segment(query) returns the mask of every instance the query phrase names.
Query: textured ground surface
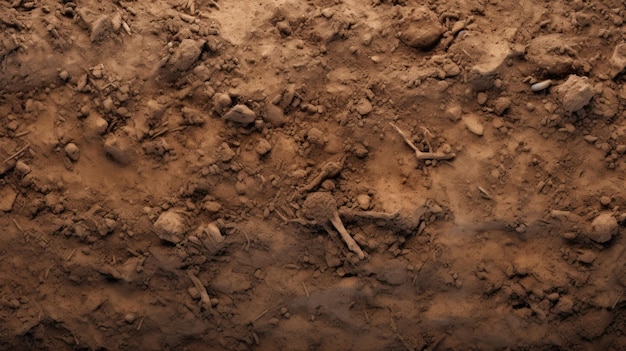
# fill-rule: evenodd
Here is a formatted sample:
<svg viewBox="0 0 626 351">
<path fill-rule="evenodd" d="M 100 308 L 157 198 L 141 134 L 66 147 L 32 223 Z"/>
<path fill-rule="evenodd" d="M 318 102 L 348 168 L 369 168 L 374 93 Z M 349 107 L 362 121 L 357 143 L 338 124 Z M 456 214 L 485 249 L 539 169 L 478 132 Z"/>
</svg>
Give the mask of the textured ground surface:
<svg viewBox="0 0 626 351">
<path fill-rule="evenodd" d="M 22 350 L 624 350 L 626 343 L 625 163 L 626 142 L 625 9 L 622 1 L 374 0 L 287 0 L 25 1 L 0 2 L 0 349 Z M 316 209 L 321 217 L 337 214 L 366 257 L 359 259 L 326 218 L 315 218 L 301 209 L 309 193 L 330 192 L 338 208 Z"/>
</svg>

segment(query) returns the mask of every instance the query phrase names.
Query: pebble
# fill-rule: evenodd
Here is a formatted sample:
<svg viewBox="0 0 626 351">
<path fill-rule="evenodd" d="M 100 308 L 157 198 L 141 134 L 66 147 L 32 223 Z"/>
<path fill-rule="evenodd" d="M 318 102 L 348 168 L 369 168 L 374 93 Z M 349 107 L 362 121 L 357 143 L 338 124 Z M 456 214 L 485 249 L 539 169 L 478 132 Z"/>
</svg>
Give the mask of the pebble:
<svg viewBox="0 0 626 351">
<path fill-rule="evenodd" d="M 123 165 L 128 165 L 131 161 L 131 148 L 130 143 L 127 139 L 123 137 L 119 137 L 115 135 L 111 135 L 105 139 L 104 145 L 104 149 L 107 154 L 115 161 Z"/>
<path fill-rule="evenodd" d="M 275 127 L 280 127 L 284 125 L 287 121 L 284 114 L 283 110 L 279 107 L 269 103 L 266 107 L 264 119 L 265 121 Z"/>
<path fill-rule="evenodd" d="M 455 104 L 447 108 L 444 112 L 444 116 L 448 118 L 449 120 L 453 121 L 457 121 L 461 119 L 462 115 L 462 109 L 460 105 Z"/>
<path fill-rule="evenodd" d="M 445 30 L 438 19 L 436 14 L 425 7 L 419 7 L 407 17 L 401 28 L 400 40 L 407 45 L 419 49 L 429 49 L 437 43 Z"/>
<path fill-rule="evenodd" d="M 567 315 L 573 313 L 573 309 L 574 303 L 572 299 L 568 297 L 564 296 L 559 298 L 559 300 L 555 306 L 553 307 L 553 311 L 557 313 L 558 314 L 563 314 Z"/>
<path fill-rule="evenodd" d="M 589 250 L 584 250 L 579 254 L 578 259 L 578 261 L 585 264 L 591 264 L 596 259 L 597 255 L 593 252 Z"/>
<path fill-rule="evenodd" d="M 292 34 L 292 29 L 290 23 L 287 21 L 281 21 L 276 23 L 276 27 L 282 35 L 288 36 Z"/>
<path fill-rule="evenodd" d="M 231 106 L 232 104 L 232 100 L 229 94 L 223 93 L 218 93 L 214 95 L 213 100 L 214 109 L 219 113 L 222 113 L 226 108 Z"/>
<path fill-rule="evenodd" d="M 606 207 L 610 205 L 611 201 L 612 201 L 610 197 L 605 195 L 600 198 L 600 202 L 602 206 Z"/>
<path fill-rule="evenodd" d="M 599 243 L 605 243 L 611 240 L 614 235 L 618 233 L 618 223 L 615 217 L 610 213 L 602 213 L 593 220 L 591 224 L 591 229 L 586 235 L 592 240 Z"/>
<path fill-rule="evenodd" d="M 484 128 L 480 121 L 479 121 L 477 116 L 473 114 L 468 114 L 470 115 L 463 116 L 462 119 L 464 124 L 469 131 L 474 134 L 478 136 L 482 136 L 484 132 Z"/>
<path fill-rule="evenodd" d="M 332 18 L 334 14 L 334 10 L 330 8 L 323 8 L 321 12 L 322 16 L 323 16 L 328 19 Z"/>
<path fill-rule="evenodd" d="M 124 318 L 126 323 L 130 324 L 134 323 L 135 319 L 136 319 L 136 315 L 133 313 L 127 313 Z"/>
<path fill-rule="evenodd" d="M 234 157 L 235 153 L 226 142 L 223 142 L 220 146 L 219 150 L 218 151 L 219 157 L 222 162 L 227 162 L 231 161 Z"/>
<path fill-rule="evenodd" d="M 5 185 L 0 191 L 0 211 L 7 212 L 11 211 L 14 203 L 17 197 L 17 193 L 10 185 Z"/>
<path fill-rule="evenodd" d="M 263 139 L 260 139 L 255 148 L 255 150 L 258 154 L 262 156 L 265 155 L 271 151 L 272 147 L 272 146 L 266 139 L 262 138 Z"/>
<path fill-rule="evenodd" d="M 202 51 L 201 49 L 204 44 L 204 41 L 198 41 L 190 39 L 184 39 L 171 57 L 168 62 L 168 66 L 171 70 L 176 71 L 185 71 L 192 67 L 195 62 L 197 61 L 200 56 Z"/>
<path fill-rule="evenodd" d="M 237 104 L 227 112 L 224 114 L 223 119 L 231 121 L 242 124 L 247 125 L 254 122 L 256 118 L 256 113 L 245 105 L 241 104 Z"/>
<path fill-rule="evenodd" d="M 154 225 L 154 229 L 158 237 L 162 240 L 175 244 L 181 242 L 186 231 L 186 226 L 185 221 L 181 214 L 173 210 L 169 210 L 160 214 Z"/>
<path fill-rule="evenodd" d="M 477 95 L 477 103 L 482 106 L 483 105 L 487 102 L 488 97 L 486 93 L 482 92 L 479 92 Z"/>
<path fill-rule="evenodd" d="M 31 168 L 27 164 L 20 160 L 21 161 L 17 161 L 15 166 L 15 170 L 19 175 L 23 176 L 30 173 L 31 172 Z"/>
<path fill-rule="evenodd" d="M 357 197 L 357 202 L 359 206 L 362 210 L 366 211 L 370 209 L 371 201 L 371 199 L 369 195 L 367 194 L 359 194 Z"/>
<path fill-rule="evenodd" d="M 78 147 L 75 143 L 68 143 L 65 147 L 64 149 L 67 156 L 69 157 L 71 161 L 75 162 L 79 160 L 80 156 L 80 151 Z"/>
<path fill-rule="evenodd" d="M 561 103 L 563 108 L 566 112 L 571 113 L 579 110 L 588 104 L 594 95 L 593 88 L 587 77 L 582 77 L 574 75 L 570 75 L 564 83 L 557 87 L 556 91 L 558 95 L 558 98 Z"/>
<path fill-rule="evenodd" d="M 510 107 L 512 103 L 512 102 L 511 98 L 507 97 L 500 97 L 495 100 L 494 105 L 494 112 L 499 115 L 502 116 Z"/>
<path fill-rule="evenodd" d="M 371 103 L 368 99 L 364 98 L 362 98 L 357 102 L 356 107 L 356 111 L 362 116 L 368 115 L 368 114 L 372 112 L 373 108 L 372 104 Z"/>
</svg>

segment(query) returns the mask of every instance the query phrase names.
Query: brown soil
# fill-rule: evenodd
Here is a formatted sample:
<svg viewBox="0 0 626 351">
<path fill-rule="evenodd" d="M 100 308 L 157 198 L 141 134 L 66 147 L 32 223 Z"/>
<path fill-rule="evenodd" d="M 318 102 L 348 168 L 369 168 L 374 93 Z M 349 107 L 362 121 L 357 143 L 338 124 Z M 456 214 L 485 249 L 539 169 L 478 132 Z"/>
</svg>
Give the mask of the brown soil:
<svg viewBox="0 0 626 351">
<path fill-rule="evenodd" d="M 376 0 L 230 0 L 82 1 L 18 0 L 0 2 L 0 321 L 0 350 L 623 350 L 626 346 L 625 162 L 626 118 L 624 3 L 620 1 Z"/>
</svg>

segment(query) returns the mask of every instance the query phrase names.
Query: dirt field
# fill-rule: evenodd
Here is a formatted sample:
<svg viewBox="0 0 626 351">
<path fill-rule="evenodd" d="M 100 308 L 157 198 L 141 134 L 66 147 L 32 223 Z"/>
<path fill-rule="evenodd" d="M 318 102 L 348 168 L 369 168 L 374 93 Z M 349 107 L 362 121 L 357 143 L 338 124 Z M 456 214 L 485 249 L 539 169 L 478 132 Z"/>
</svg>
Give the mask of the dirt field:
<svg viewBox="0 0 626 351">
<path fill-rule="evenodd" d="M 0 4 L 0 350 L 622 350 L 626 348 L 625 158 L 626 148 L 626 29 L 624 1 L 374 0 L 231 0 L 81 1 L 15 0 Z"/>
</svg>

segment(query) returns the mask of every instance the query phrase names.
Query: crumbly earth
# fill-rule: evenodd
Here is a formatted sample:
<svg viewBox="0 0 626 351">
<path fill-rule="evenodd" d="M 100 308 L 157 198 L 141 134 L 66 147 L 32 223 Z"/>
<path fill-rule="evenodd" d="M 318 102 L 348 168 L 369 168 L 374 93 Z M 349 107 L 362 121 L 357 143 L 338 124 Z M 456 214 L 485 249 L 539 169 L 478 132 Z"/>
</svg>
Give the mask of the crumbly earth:
<svg viewBox="0 0 626 351">
<path fill-rule="evenodd" d="M 0 3 L 0 350 L 622 350 L 626 348 L 625 157 L 626 148 L 625 9 L 622 1 L 374 0 L 229 0 L 81 1 L 17 0 Z M 295 223 L 308 192 L 331 192 L 340 209 L 399 213 L 389 221 L 342 215 L 346 227 L 368 256 L 363 261 L 322 228 Z M 421 160 L 390 122 L 402 130 L 421 152 L 455 154 L 450 160 Z M 339 171 L 323 173 L 329 161 L 341 165 Z"/>
</svg>

